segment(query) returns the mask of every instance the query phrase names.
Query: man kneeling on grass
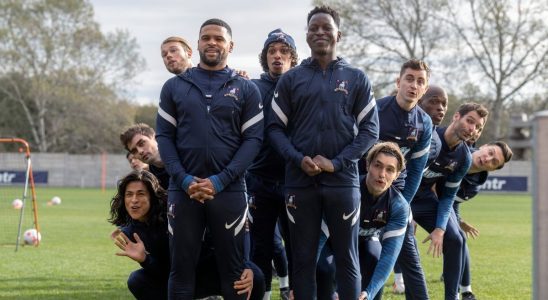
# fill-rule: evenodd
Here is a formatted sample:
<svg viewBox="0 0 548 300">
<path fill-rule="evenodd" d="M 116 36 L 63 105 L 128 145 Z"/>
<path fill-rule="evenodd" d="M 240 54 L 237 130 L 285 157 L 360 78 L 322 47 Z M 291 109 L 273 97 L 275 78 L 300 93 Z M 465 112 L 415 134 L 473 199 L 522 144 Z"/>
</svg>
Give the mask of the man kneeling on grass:
<svg viewBox="0 0 548 300">
<path fill-rule="evenodd" d="M 156 177 L 148 171 L 138 170 L 130 173 L 119 181 L 117 193 L 112 199 L 109 222 L 120 227 L 111 234 L 115 244 L 121 251 L 115 254 L 129 257 L 140 264 L 142 268 L 131 273 L 128 279 L 128 288 L 136 299 L 167 299 L 167 287 L 170 269 L 169 252 L 169 240 L 166 213 L 167 193 L 160 185 Z M 197 267 L 196 297 L 204 297 L 220 294 L 220 281 L 211 255 L 206 259 L 206 250 L 202 249 L 201 257 Z M 234 283 L 234 289 L 241 293 L 250 294 L 252 290 L 260 295 L 264 294 L 264 286 L 256 291 L 253 287 L 253 276 L 246 276 L 242 275 L 242 279 Z"/>
</svg>

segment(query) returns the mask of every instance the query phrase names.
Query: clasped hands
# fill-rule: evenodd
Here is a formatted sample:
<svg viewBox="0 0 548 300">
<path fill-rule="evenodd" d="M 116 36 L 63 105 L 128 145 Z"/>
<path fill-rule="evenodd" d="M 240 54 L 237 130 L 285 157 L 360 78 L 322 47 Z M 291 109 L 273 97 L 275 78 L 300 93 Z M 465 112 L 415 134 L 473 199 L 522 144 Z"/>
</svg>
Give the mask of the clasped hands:
<svg viewBox="0 0 548 300">
<path fill-rule="evenodd" d="M 317 155 L 313 158 L 306 156 L 301 160 L 301 168 L 307 175 L 311 176 L 315 176 L 319 174 L 323 171 L 328 172 L 334 172 L 334 167 L 332 161 L 320 155 Z"/>
<path fill-rule="evenodd" d="M 195 176 L 193 182 L 189 186 L 188 190 L 188 194 L 191 198 L 203 203 L 207 200 L 212 200 L 216 192 L 212 182 L 209 178 L 203 179 Z"/>
</svg>

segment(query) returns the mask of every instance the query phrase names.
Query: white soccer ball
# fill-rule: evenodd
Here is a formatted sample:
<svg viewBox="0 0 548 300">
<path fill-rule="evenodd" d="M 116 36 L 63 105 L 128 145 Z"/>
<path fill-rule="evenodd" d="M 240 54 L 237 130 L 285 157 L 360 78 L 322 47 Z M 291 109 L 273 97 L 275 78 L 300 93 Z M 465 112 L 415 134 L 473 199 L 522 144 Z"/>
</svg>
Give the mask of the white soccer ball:
<svg viewBox="0 0 548 300">
<path fill-rule="evenodd" d="M 29 229 L 24 232 L 24 240 L 25 244 L 30 245 L 36 245 L 40 242 L 41 238 L 41 234 L 35 229 Z"/>
<path fill-rule="evenodd" d="M 57 205 L 61 204 L 61 198 L 57 196 L 54 196 L 50 201 L 52 205 Z"/>
<path fill-rule="evenodd" d="M 21 209 L 23 205 L 23 201 L 20 199 L 16 199 L 12 201 L 12 207 L 15 209 Z"/>
</svg>

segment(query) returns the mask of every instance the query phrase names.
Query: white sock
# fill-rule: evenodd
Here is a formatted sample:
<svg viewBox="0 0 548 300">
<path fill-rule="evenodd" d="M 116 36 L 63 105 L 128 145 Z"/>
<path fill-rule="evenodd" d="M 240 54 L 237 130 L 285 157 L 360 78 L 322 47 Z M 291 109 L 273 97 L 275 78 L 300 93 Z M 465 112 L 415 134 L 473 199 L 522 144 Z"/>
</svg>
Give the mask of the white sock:
<svg viewBox="0 0 548 300">
<path fill-rule="evenodd" d="M 460 289 L 461 293 L 468 292 L 472 292 L 472 290 L 471 285 L 465 286 L 460 285 Z"/>
<path fill-rule="evenodd" d="M 285 288 L 289 286 L 288 277 L 289 276 L 284 276 L 286 277 L 281 277 L 277 278 L 279 279 L 279 287 L 280 289 Z"/>
<path fill-rule="evenodd" d="M 270 300 L 271 295 L 271 291 L 267 291 L 264 293 L 263 300 Z"/>
<path fill-rule="evenodd" d="M 403 277 L 402 273 L 394 273 L 394 280 L 396 281 L 403 282 Z"/>
</svg>

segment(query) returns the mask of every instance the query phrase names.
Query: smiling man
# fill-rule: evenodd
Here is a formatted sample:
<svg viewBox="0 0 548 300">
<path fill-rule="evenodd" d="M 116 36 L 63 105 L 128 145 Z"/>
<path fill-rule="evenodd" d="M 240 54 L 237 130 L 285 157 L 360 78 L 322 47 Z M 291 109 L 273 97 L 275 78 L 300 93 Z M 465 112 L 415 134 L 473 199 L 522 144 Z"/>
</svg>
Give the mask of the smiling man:
<svg viewBox="0 0 548 300">
<path fill-rule="evenodd" d="M 474 137 L 487 121 L 488 111 L 483 105 L 475 103 L 467 103 L 460 106 L 453 116 L 451 124 L 447 127 L 436 129 L 441 141 L 441 151 L 424 172 L 419 189 L 411 204 L 412 211 L 414 220 L 430 234 L 423 242 L 431 241 L 428 252 L 437 257 L 443 252 L 445 299 L 458 299 L 458 288 L 464 260 L 464 240 L 459 231 L 459 227 L 454 218 L 450 218 L 453 202 L 462 180 L 468 171 L 472 163 L 472 158 L 468 146 L 465 142 Z M 439 192 L 435 192 L 434 185 Z"/>
<path fill-rule="evenodd" d="M 342 35 L 339 29 L 340 21 L 338 13 L 330 7 L 320 6 L 310 11 L 307 18 L 307 42 L 311 50 L 311 57 L 306 59 L 298 66 L 288 71 L 279 79 L 272 103 L 272 111 L 268 116 L 268 134 L 274 147 L 285 160 L 285 187 L 286 211 L 288 215 L 293 263 L 293 286 L 295 299 L 316 299 L 316 256 L 310 253 L 317 253 L 320 235 L 320 226 L 323 215 L 331 233 L 334 256 L 337 266 L 336 275 L 340 299 L 357 299 L 360 292 L 360 279 L 357 242 L 360 199 L 358 171 L 358 161 L 376 141 L 378 136 L 378 119 L 371 84 L 363 72 L 351 66 L 343 59 L 337 56 L 337 45 Z"/>
<path fill-rule="evenodd" d="M 191 68 L 167 81 L 162 88 L 157 119 L 157 139 L 161 158 L 170 177 L 168 200 L 168 223 L 170 231 L 171 271 L 169 282 L 169 297 L 173 299 L 192 299 L 194 295 L 195 269 L 191 266 L 196 266 L 199 256 L 202 238 L 206 224 L 211 233 L 220 275 L 222 296 L 226 299 L 246 299 L 246 294 L 233 289 L 233 282 L 239 279 L 248 257 L 245 249 L 247 212 L 246 190 L 243 175 L 259 151 L 264 131 L 262 105 L 258 89 L 252 82 L 238 75 L 227 64 L 228 55 L 233 51 L 232 31 L 227 23 L 219 19 L 210 19 L 203 23 L 199 32 L 198 48 L 200 59 L 198 67 Z"/>
</svg>

